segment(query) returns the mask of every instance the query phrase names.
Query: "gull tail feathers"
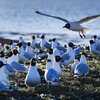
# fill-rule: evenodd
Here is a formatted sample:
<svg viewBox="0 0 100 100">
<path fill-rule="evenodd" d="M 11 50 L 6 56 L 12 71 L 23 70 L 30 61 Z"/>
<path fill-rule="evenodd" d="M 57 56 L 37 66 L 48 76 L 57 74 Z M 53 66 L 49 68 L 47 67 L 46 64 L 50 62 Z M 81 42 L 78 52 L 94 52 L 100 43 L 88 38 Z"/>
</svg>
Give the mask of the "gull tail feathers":
<svg viewBox="0 0 100 100">
<path fill-rule="evenodd" d="M 92 29 L 87 28 L 82 29 L 85 31 L 90 31 Z"/>
</svg>

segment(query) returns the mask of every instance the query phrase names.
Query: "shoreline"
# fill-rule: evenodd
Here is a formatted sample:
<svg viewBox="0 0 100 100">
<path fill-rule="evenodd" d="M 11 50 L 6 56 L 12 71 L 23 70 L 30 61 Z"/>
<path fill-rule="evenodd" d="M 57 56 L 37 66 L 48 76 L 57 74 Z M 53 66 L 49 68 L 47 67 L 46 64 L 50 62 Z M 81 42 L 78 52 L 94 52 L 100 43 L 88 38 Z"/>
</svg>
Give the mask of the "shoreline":
<svg viewBox="0 0 100 100">
<path fill-rule="evenodd" d="M 14 40 L 1 37 L 0 38 L 0 42 L 2 45 L 7 44 L 11 44 L 13 42 L 18 42 L 18 40 Z"/>
<path fill-rule="evenodd" d="M 98 58 L 97 60 L 97 56 L 92 54 L 92 55 L 94 59 L 94 60 L 88 62 L 90 67 L 90 71 L 88 76 L 85 78 L 82 77 L 79 79 L 74 78 L 70 73 L 69 70 L 65 69 L 61 78 L 60 86 L 56 87 L 53 87 L 45 83 L 41 83 L 39 86 L 33 87 L 29 90 L 25 87 L 26 86 L 22 87 L 19 85 L 17 86 L 18 90 L 15 89 L 14 91 L 10 92 L 0 93 L 0 100 L 4 99 L 5 100 L 13 100 L 11 99 L 18 100 L 16 99 L 21 100 L 31 100 L 36 98 L 36 100 L 43 100 L 52 99 L 52 98 L 56 100 L 72 100 L 76 99 L 77 100 L 77 99 L 88 100 L 95 99 L 99 100 L 100 96 L 100 66 L 99 66 L 100 64 Z M 14 41 L 14 42 L 18 42 L 18 40 L 7 39 L 5 38 L 0 37 L 0 43 L 4 44 L 6 44 L 4 43 L 9 44 Z M 22 86 L 24 85 L 23 83 Z"/>
</svg>

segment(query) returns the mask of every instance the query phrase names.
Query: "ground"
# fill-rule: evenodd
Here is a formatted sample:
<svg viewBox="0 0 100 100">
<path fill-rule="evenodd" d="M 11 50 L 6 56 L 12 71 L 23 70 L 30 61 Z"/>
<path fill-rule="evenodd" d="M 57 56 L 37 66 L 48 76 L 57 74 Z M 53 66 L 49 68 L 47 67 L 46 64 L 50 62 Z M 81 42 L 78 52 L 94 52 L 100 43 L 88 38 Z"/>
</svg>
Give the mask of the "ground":
<svg viewBox="0 0 100 100">
<path fill-rule="evenodd" d="M 44 83 L 38 86 L 34 87 L 30 89 L 29 89 L 25 86 L 19 86 L 19 88 L 12 92 L 4 93 L 0 93 L 0 100 L 1 100 L 1 98 L 5 100 L 34 100 L 32 99 L 37 100 L 52 100 L 50 99 L 55 100 L 99 100 L 100 98 L 100 66 L 99 59 L 97 60 L 95 59 L 96 62 L 95 62 L 92 61 L 88 62 L 90 66 L 90 70 L 89 74 L 86 78 L 80 77 L 82 78 L 74 78 L 71 74 L 69 70 L 70 69 L 65 69 L 62 76 L 60 86 L 56 87 L 51 86 L 46 83 Z"/>
<path fill-rule="evenodd" d="M 88 63 L 90 67 L 90 70 L 88 76 L 84 78 L 83 77 L 79 78 L 74 78 L 70 72 L 70 70 L 68 69 L 64 69 L 63 74 L 61 78 L 61 81 L 59 86 L 55 87 L 51 86 L 44 82 L 41 84 L 35 87 L 27 88 L 23 82 L 21 86 L 21 83 L 14 91 L 6 92 L 1 92 L 0 95 L 0 100 L 99 100 L 100 98 L 100 56 L 94 54 L 90 54 L 91 57 L 92 55 L 92 60 L 89 60 Z M 16 76 L 16 80 L 18 81 L 18 77 L 20 76 Z M 24 76 L 23 74 L 22 81 Z M 15 81 L 14 79 L 13 81 Z"/>
</svg>

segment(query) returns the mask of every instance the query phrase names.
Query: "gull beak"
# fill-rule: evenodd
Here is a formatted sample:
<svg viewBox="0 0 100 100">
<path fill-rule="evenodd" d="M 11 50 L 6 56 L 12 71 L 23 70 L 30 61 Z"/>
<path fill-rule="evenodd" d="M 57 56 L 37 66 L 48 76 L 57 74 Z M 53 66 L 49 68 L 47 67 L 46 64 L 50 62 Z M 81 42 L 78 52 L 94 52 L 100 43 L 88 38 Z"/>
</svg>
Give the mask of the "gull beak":
<svg viewBox="0 0 100 100">
<path fill-rule="evenodd" d="M 63 26 L 63 28 L 66 28 L 66 26 Z"/>
</svg>

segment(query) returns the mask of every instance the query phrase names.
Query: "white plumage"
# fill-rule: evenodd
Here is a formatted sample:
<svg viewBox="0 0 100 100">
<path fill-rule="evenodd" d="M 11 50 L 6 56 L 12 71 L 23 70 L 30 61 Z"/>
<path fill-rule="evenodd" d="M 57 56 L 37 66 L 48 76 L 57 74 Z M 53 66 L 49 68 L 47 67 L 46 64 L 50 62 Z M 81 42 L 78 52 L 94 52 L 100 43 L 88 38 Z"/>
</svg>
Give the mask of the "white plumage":
<svg viewBox="0 0 100 100">
<path fill-rule="evenodd" d="M 36 13 L 41 15 L 54 18 L 62 21 L 66 23 L 64 27 L 62 28 L 66 28 L 70 30 L 79 32 L 79 34 L 81 38 L 85 37 L 84 33 L 85 29 L 88 29 L 84 27 L 81 25 L 81 24 L 89 21 L 97 18 L 100 17 L 100 15 L 89 16 L 82 19 L 78 21 L 71 22 L 65 19 L 60 17 L 47 14 L 43 13 L 39 11 L 36 11 Z"/>
</svg>

